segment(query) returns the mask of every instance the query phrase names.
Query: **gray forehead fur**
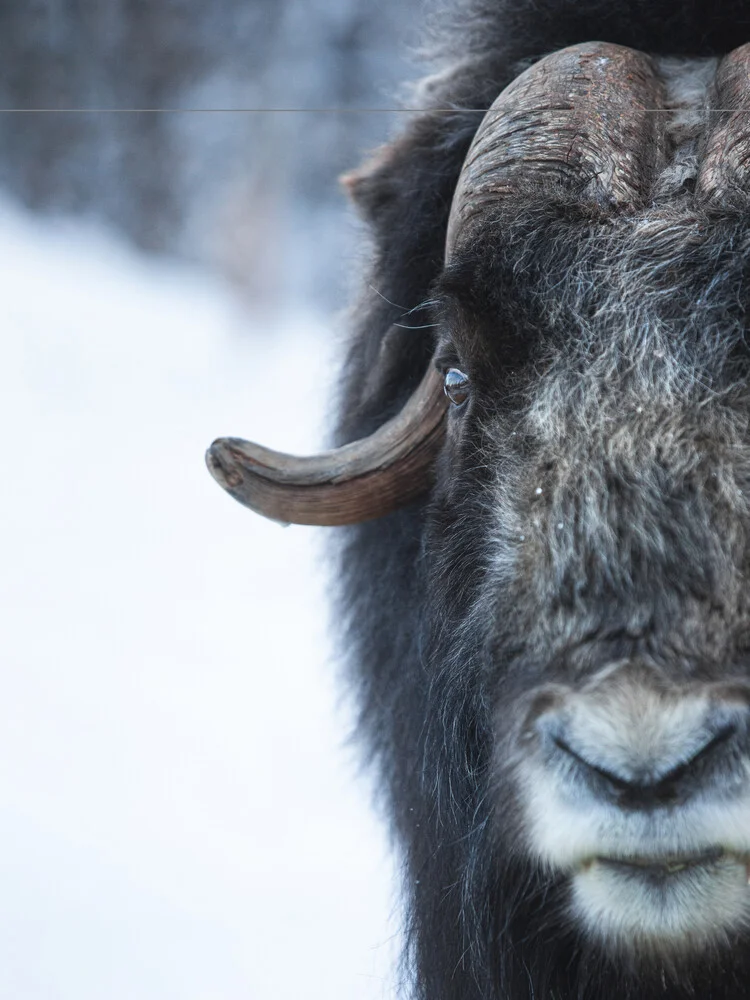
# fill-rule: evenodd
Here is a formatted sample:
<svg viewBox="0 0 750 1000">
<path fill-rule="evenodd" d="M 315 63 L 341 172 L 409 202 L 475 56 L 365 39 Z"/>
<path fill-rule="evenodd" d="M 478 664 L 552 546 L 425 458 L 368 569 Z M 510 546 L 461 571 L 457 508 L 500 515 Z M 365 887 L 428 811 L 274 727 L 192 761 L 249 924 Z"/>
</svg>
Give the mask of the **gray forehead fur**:
<svg viewBox="0 0 750 1000">
<path fill-rule="evenodd" d="M 600 222 L 584 219 L 576 226 L 550 224 L 549 217 L 529 223 L 529 210 L 503 222 L 519 282 L 530 282 L 524 293 L 542 333 L 534 350 L 525 405 L 511 415 L 485 417 L 484 438 L 498 468 L 492 499 L 496 512 L 491 589 L 502 576 L 518 594 L 528 590 L 530 599 L 515 604 L 545 611 L 529 623 L 529 642 L 542 648 L 571 644 L 609 619 L 611 627 L 649 636 L 664 655 L 713 661 L 732 655 L 748 610 L 745 594 L 750 478 L 748 364 L 745 343 L 746 261 L 750 255 L 750 232 L 745 213 L 712 217 L 712 207 L 697 203 L 691 190 L 708 121 L 704 108 L 716 61 L 660 60 L 671 98 L 670 161 L 656 180 L 650 202 L 636 213 Z"/>
<path fill-rule="evenodd" d="M 580 242 L 561 273 L 548 276 L 555 289 L 538 289 L 547 332 L 537 351 L 526 405 L 511 418 L 489 419 L 485 438 L 505 453 L 494 489 L 499 515 L 498 548 L 518 585 L 524 582 L 537 592 L 527 607 L 544 608 L 551 634 L 558 630 L 557 613 L 569 609 L 607 612 L 601 601 L 617 601 L 628 626 L 645 627 L 659 603 L 663 611 L 673 600 L 697 602 L 734 620 L 742 611 L 750 481 L 749 400 L 744 361 L 744 311 L 737 306 L 744 277 L 739 271 L 717 283 L 703 265 L 693 275 L 686 250 L 701 241 L 701 223 L 686 202 L 681 213 L 673 207 L 622 221 L 617 227 L 617 238 L 604 245 L 600 233 Z M 682 278 L 693 283 L 696 293 L 691 312 L 680 304 Z M 748 254 L 748 234 L 737 229 L 739 259 Z M 670 271 L 683 277 L 665 280 Z"/>
</svg>

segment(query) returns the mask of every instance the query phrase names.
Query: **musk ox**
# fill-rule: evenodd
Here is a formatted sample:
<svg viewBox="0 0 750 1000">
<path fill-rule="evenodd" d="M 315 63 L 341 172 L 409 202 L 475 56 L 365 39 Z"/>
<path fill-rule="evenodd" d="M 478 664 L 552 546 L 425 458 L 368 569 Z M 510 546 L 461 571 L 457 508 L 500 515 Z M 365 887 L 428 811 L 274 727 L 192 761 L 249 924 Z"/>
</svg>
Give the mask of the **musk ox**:
<svg viewBox="0 0 750 1000">
<path fill-rule="evenodd" d="M 344 182 L 373 232 L 372 260 L 344 374 L 337 450 L 301 460 L 235 438 L 215 441 L 207 460 L 217 480 L 239 501 L 276 520 L 341 525 L 337 572 L 363 743 L 377 768 L 404 864 L 410 994 L 420 1000 L 746 998 L 750 993 L 750 366 L 746 329 L 750 302 L 750 44 L 750 3 L 472 0 L 456 9 L 434 46 L 435 72 L 417 89 L 420 106 L 402 133 Z"/>
</svg>

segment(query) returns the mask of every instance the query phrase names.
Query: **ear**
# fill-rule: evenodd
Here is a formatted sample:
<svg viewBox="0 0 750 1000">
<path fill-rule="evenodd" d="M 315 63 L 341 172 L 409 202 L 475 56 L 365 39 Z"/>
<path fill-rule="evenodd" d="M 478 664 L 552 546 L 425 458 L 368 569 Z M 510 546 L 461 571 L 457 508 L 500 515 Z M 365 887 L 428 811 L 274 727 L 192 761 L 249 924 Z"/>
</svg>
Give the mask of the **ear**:
<svg viewBox="0 0 750 1000">
<path fill-rule="evenodd" d="M 395 251 L 393 237 L 398 233 L 398 244 L 403 247 L 426 235 L 423 230 L 430 230 L 429 242 L 440 249 L 440 232 L 444 230 L 453 191 L 465 155 L 478 122 L 477 114 L 465 115 L 458 111 L 451 115 L 427 111 L 412 117 L 404 129 L 390 142 L 375 149 L 361 166 L 340 176 L 340 184 L 355 206 L 359 214 L 375 231 L 376 243 Z"/>
<path fill-rule="evenodd" d="M 339 182 L 364 221 L 374 225 L 382 214 L 388 211 L 397 195 L 397 187 L 393 182 L 397 168 L 394 162 L 400 159 L 397 152 L 400 142 L 379 146 L 369 156 L 362 165 L 340 176 Z"/>
</svg>

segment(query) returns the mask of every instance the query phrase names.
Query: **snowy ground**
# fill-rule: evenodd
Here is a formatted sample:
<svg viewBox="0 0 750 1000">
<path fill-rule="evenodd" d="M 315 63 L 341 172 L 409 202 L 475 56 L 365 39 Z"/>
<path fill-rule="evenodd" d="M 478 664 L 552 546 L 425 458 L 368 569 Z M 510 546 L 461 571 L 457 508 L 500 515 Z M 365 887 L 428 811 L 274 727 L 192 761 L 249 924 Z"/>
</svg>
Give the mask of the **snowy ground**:
<svg viewBox="0 0 750 1000">
<path fill-rule="evenodd" d="M 1 203 L 0 208 L 0 423 L 5 474 L 0 481 L 0 677 L 0 997 L 22 1000 L 376 1000 L 394 996 L 391 970 L 397 926 L 394 881 L 382 830 L 369 809 L 369 792 L 344 744 L 350 721 L 340 701 L 327 640 L 321 529 L 280 528 L 255 516 L 223 495 L 203 467 L 203 449 L 219 434 L 250 436 L 291 451 L 319 445 L 329 373 L 324 345 L 334 340 L 309 317 L 298 317 L 280 330 L 255 330 L 224 291 L 197 271 L 137 257 L 113 241 L 79 227 L 52 228 Z"/>
</svg>

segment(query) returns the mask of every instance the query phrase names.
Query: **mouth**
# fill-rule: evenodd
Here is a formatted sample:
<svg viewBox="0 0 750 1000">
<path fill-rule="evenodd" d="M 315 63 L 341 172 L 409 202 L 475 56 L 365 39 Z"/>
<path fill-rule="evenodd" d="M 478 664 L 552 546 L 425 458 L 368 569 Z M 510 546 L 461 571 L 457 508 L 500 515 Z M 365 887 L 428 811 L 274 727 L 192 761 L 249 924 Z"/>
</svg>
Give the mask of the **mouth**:
<svg viewBox="0 0 750 1000">
<path fill-rule="evenodd" d="M 745 867 L 747 880 L 750 885 L 750 856 L 726 852 L 722 847 L 710 847 L 698 853 L 686 855 L 667 855 L 656 857 L 626 857 L 598 856 L 585 862 L 582 867 L 583 871 L 596 864 L 623 874 L 656 879 L 668 879 L 696 869 L 708 868 L 719 865 L 723 862 L 729 862 L 733 864 L 742 863 Z"/>
</svg>

